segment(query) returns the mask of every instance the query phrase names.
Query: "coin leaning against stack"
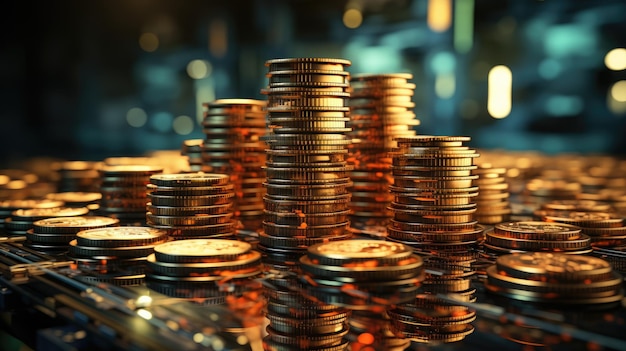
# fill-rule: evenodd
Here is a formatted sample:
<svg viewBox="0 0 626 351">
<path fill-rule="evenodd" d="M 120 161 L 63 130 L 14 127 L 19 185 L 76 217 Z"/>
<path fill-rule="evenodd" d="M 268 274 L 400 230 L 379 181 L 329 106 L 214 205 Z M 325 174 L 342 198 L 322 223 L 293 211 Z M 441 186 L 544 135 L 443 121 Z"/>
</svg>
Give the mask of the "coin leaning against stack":
<svg viewBox="0 0 626 351">
<path fill-rule="evenodd" d="M 228 238 L 235 235 L 236 226 L 232 218 L 233 199 L 234 195 L 233 186 L 227 174 L 211 173 L 178 173 L 174 174 L 157 174 L 150 177 L 150 183 L 146 186 L 149 200 L 146 214 L 147 224 L 151 227 L 165 230 L 172 239 Z"/>
<path fill-rule="evenodd" d="M 398 147 L 391 151 L 393 183 L 389 188 L 395 199 L 389 207 L 394 216 L 387 228 L 388 239 L 408 245 L 424 258 L 424 268 L 434 273 L 427 273 L 420 289 L 421 293 L 410 302 L 398 305 L 388 311 L 393 326 L 398 333 L 419 343 L 459 341 L 474 330 L 470 323 L 475 319 L 475 312 L 463 306 L 456 306 L 433 297 L 438 293 L 461 295 L 472 301 L 475 289 L 471 289 L 471 279 L 475 272 L 472 265 L 477 259 L 476 245 L 484 230 L 473 217 L 477 207 L 473 200 L 477 195 L 478 188 L 472 185 L 472 181 L 479 177 L 471 174 L 475 168 L 474 159 L 480 155 L 475 150 L 463 145 L 471 138 L 460 136 L 430 136 L 423 135 L 407 138 L 397 138 Z"/>
<path fill-rule="evenodd" d="M 256 232 L 260 230 L 263 216 L 263 204 L 265 173 L 263 169 L 266 159 L 265 149 L 266 145 L 260 138 L 266 134 L 265 101 L 250 99 L 219 99 L 203 104 L 203 131 L 206 136 L 203 142 L 202 151 L 202 157 L 203 169 L 207 172 L 230 174 L 230 180 L 234 187 L 234 209 L 235 219 L 240 221 L 245 231 Z"/>
<path fill-rule="evenodd" d="M 287 58 L 267 61 L 269 85 L 261 92 L 267 96 L 267 115 L 268 133 L 262 138 L 268 145 L 265 169 L 266 173 L 263 230 L 259 235 L 258 249 L 262 252 L 265 269 L 276 270 L 285 276 L 270 279 L 271 286 L 265 289 L 268 305 L 266 316 L 269 321 L 268 334 L 264 339 L 265 349 L 296 350 L 310 349 L 321 350 L 344 350 L 349 342 L 343 338 L 347 333 L 346 321 L 349 313 L 346 309 L 326 304 L 302 293 L 303 285 L 288 273 L 299 273 L 299 259 L 310 246 L 318 243 L 349 238 L 349 207 L 350 195 L 348 187 L 352 185 L 349 177 L 350 167 L 346 159 L 347 147 L 352 141 L 346 134 L 350 129 L 347 125 L 349 113 L 346 101 L 349 97 L 349 73 L 344 69 L 351 64 L 348 60 L 328 58 Z"/>
<path fill-rule="evenodd" d="M 387 208 L 393 199 L 388 190 L 391 180 L 391 160 L 388 153 L 397 146 L 394 138 L 414 136 L 416 133 L 413 127 L 420 124 L 412 109 L 415 105 L 411 100 L 414 93 L 415 84 L 407 82 L 414 77 L 408 73 L 389 73 L 385 74 L 360 74 L 351 76 L 351 95 L 349 100 L 350 114 L 350 121 L 348 125 L 352 129 L 348 134 L 354 141 L 349 147 L 349 161 L 355 168 L 350 174 L 353 185 L 350 189 L 352 196 L 350 204 L 351 213 L 351 226 L 356 230 L 362 229 L 374 232 L 383 232 L 392 214 Z"/>
</svg>

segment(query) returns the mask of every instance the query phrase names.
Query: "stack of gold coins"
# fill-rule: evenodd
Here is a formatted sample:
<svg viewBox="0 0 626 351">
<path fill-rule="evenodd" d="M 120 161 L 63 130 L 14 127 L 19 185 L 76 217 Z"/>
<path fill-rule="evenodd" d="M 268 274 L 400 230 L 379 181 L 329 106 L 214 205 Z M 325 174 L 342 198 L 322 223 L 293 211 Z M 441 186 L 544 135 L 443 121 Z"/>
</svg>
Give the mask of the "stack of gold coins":
<svg viewBox="0 0 626 351">
<path fill-rule="evenodd" d="M 149 255 L 147 259 L 146 283 L 149 288 L 165 295 L 199 301 L 203 304 L 227 304 L 229 296 L 240 297 L 244 294 L 252 299 L 261 297 L 255 295 L 260 293 L 260 284 L 253 280 L 259 277 L 262 272 L 261 254 L 257 251 L 253 250 L 250 244 L 242 241 L 223 239 L 188 239 L 165 242 L 154 247 L 154 253 Z M 239 305 L 238 309 L 246 307 Z M 261 314 L 260 308 L 256 313 Z"/>
<path fill-rule="evenodd" d="M 24 245 L 40 252 L 51 254 L 58 254 L 67 252 L 70 242 L 76 238 L 76 233 L 82 230 L 106 227 L 119 226 L 119 220 L 110 217 L 98 216 L 72 216 L 70 217 L 53 217 L 35 221 L 33 224 L 33 228 L 28 230 L 26 234 L 27 239 Z"/>
<path fill-rule="evenodd" d="M 626 246 L 626 226 L 622 216 L 612 212 L 597 212 L 575 211 L 558 211 L 544 210 L 541 214 L 541 219 L 548 222 L 573 225 L 579 227 L 582 233 L 589 237 L 593 247 L 619 247 Z"/>
<path fill-rule="evenodd" d="M 99 192 L 99 176 L 98 169 L 102 164 L 101 162 L 89 161 L 64 161 L 55 163 L 52 166 L 52 171 L 57 175 L 57 191 L 62 192 Z"/>
<path fill-rule="evenodd" d="M 6 219 L 10 217 L 13 212 L 17 210 L 37 209 L 41 209 L 48 208 L 46 209 L 63 207 L 65 204 L 64 202 L 59 200 L 39 199 L 16 199 L 12 200 L 6 200 L 0 201 L 0 228 L 4 230 Z M 3 234 L 7 234 L 3 230 Z"/>
<path fill-rule="evenodd" d="M 345 134 L 351 129 L 347 127 L 349 109 L 346 105 L 349 95 L 349 73 L 344 69 L 351 64 L 348 60 L 328 58 L 288 58 L 267 61 L 269 86 L 261 91 L 268 96 L 267 113 L 268 133 L 263 139 L 268 144 L 266 167 L 263 231 L 259 233 L 258 248 L 263 255 L 265 267 L 286 274 L 299 272 L 299 259 L 310 245 L 352 237 L 349 230 L 350 170 L 346 157 L 351 139 Z M 315 349 L 326 350 L 330 347 L 339 350 L 347 345 L 345 321 L 348 314 L 346 310 L 311 299 L 301 293 L 300 283 L 290 277 L 271 279 L 272 287 L 265 292 L 271 302 L 266 315 L 269 321 L 268 335 L 264 340 L 267 349 L 296 350 Z"/>
<path fill-rule="evenodd" d="M 119 226 L 82 230 L 76 233 L 76 238 L 70 241 L 67 257 L 73 260 L 79 273 L 75 278 L 91 284 L 106 283 L 122 286 L 135 286 L 144 283 L 146 260 L 148 255 L 153 253 L 155 245 L 166 242 L 168 237 L 165 231 L 147 227 L 125 226 Z"/>
<path fill-rule="evenodd" d="M 414 104 L 411 100 L 414 93 L 415 84 L 407 82 L 414 77 L 408 73 L 389 73 L 387 74 L 361 74 L 351 76 L 350 119 L 349 125 L 353 130 L 347 134 L 353 138 L 353 143 L 349 148 L 350 152 L 349 159 L 354 168 L 350 175 L 354 185 L 350 188 L 352 195 L 350 205 L 351 211 L 351 227 L 358 233 L 360 229 L 373 234 L 384 232 L 392 213 L 387 208 L 393 199 L 388 190 L 391 180 L 391 159 L 387 153 L 397 146 L 394 138 L 414 136 L 416 132 L 412 129 L 420 123 L 412 110 Z"/>
<path fill-rule="evenodd" d="M 623 299 L 622 276 L 614 271 L 608 262 L 600 258 L 584 255 L 568 255 L 560 253 L 548 253 L 535 252 L 531 253 L 508 254 L 499 257 L 494 264 L 487 269 L 487 278 L 485 285 L 488 291 L 518 300 L 545 303 L 549 303 L 551 308 L 557 305 L 576 305 L 615 304 Z"/>
<path fill-rule="evenodd" d="M 8 234 L 16 236 L 19 235 L 26 235 L 28 230 L 33 228 L 33 223 L 36 221 L 53 217 L 61 217 L 84 216 L 89 214 L 89 210 L 85 207 L 76 208 L 64 207 L 59 207 L 55 208 L 44 208 L 22 209 L 16 210 L 11 213 L 11 217 L 5 219 L 5 229 Z"/>
<path fill-rule="evenodd" d="M 185 157 L 189 166 L 188 172 L 194 172 L 209 171 L 205 167 L 203 163 L 203 157 L 202 152 L 204 139 L 188 139 L 183 141 L 181 148 L 181 155 Z"/>
<path fill-rule="evenodd" d="M 121 225 L 145 225 L 146 221 L 146 205 L 148 201 L 146 186 L 150 181 L 150 176 L 155 174 L 162 173 L 162 167 L 149 165 L 104 165 L 98 169 L 100 176 L 100 192 L 102 196 L 99 207 L 95 214 L 102 216 L 107 216 L 119 219 Z"/>
<path fill-rule="evenodd" d="M 497 254 L 503 254 L 519 252 L 560 252 L 570 254 L 585 254 L 592 251 L 590 237 L 581 233 L 581 228 L 570 224 L 560 223 L 552 223 L 544 221 L 518 221 L 516 222 L 505 222 L 497 224 L 491 229 L 485 231 L 484 247 L 489 252 Z"/>
<path fill-rule="evenodd" d="M 147 187 L 149 201 L 146 216 L 148 225 L 155 228 L 165 230 L 171 238 L 176 239 L 231 237 L 235 235 L 235 223 L 232 219 L 233 215 L 233 203 L 234 191 L 229 176 L 225 174 L 203 173 L 180 173 L 176 174 L 157 174 L 150 177 L 150 183 Z"/>
<path fill-rule="evenodd" d="M 263 185 L 265 178 L 265 173 L 263 169 L 266 159 L 265 150 L 266 146 L 260 138 L 266 134 L 265 101 L 250 99 L 219 99 L 203 104 L 203 130 L 206 137 L 203 142 L 202 153 L 204 171 L 208 172 L 229 174 L 235 190 L 234 207 L 235 219 L 241 223 L 241 233 L 250 237 L 249 239 L 256 241 L 257 232 L 260 231 L 263 217 L 263 197 L 266 191 Z"/>
<path fill-rule="evenodd" d="M 475 200 L 477 207 L 475 218 L 480 224 L 491 225 L 503 222 L 508 221 L 511 213 L 511 207 L 509 201 L 509 185 L 506 181 L 506 168 L 494 167 L 489 163 L 481 163 L 478 168 L 472 171 L 472 175 L 478 175 L 478 179 L 473 180 L 473 185 L 479 187 L 479 193 Z"/>
<path fill-rule="evenodd" d="M 470 173 L 477 168 L 473 160 L 480 155 L 474 150 L 462 144 L 471 138 L 459 136 L 418 136 L 396 139 L 398 147 L 391 152 L 393 183 L 389 188 L 395 199 L 389 206 L 394 215 L 387 229 L 388 239 L 411 246 L 424 260 L 424 265 L 428 272 L 421 288 L 422 294 L 408 303 L 399 305 L 388 311 L 394 327 L 399 333 L 417 342 L 450 342 L 462 339 L 473 331 L 471 323 L 475 318 L 475 312 L 462 306 L 454 306 L 437 299 L 427 298 L 439 293 L 445 294 L 450 293 L 464 295 L 471 299 L 474 291 L 471 287 L 471 279 L 475 272 L 472 265 L 477 258 L 477 243 L 484 230 L 473 217 L 477 205 L 472 201 L 477 195 L 478 188 L 471 183 L 479 177 Z"/>
<path fill-rule="evenodd" d="M 351 324 L 361 325 L 374 318 L 379 322 L 376 329 L 366 328 L 358 335 L 359 327 L 351 332 L 352 346 L 356 347 L 364 342 L 367 337 L 360 334 L 366 333 L 372 336 L 369 346 L 376 350 L 402 346 L 406 347 L 408 340 L 398 340 L 391 331 L 391 323 L 385 313 L 386 308 L 414 300 L 422 278 L 423 259 L 412 252 L 412 248 L 404 244 L 381 240 L 353 239 L 317 244 L 309 247 L 306 255 L 299 258 L 303 274 L 302 279 L 305 284 L 306 293 L 326 303 L 347 308 L 352 311 L 362 311 Z M 387 329 L 383 324 L 387 320 Z"/>
</svg>

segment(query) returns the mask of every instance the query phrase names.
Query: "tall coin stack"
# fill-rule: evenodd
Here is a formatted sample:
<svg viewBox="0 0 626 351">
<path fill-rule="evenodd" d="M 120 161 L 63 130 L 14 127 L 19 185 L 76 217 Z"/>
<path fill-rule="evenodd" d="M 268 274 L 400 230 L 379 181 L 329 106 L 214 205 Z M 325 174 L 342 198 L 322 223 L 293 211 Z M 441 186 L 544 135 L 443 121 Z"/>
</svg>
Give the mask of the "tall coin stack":
<svg viewBox="0 0 626 351">
<path fill-rule="evenodd" d="M 232 212 L 234 192 L 229 176 L 225 174 L 201 173 L 179 173 L 177 174 L 156 174 L 150 177 L 150 183 L 146 186 L 150 202 L 147 205 L 146 219 L 149 226 L 160 229 L 165 230 L 170 237 L 175 240 L 226 237 L 233 237 L 236 231 Z"/>
<path fill-rule="evenodd" d="M 263 230 L 259 235 L 258 249 L 263 253 L 266 269 L 273 269 L 286 274 L 299 272 L 298 260 L 312 244 L 349 238 L 349 206 L 350 196 L 348 188 L 351 184 L 348 172 L 352 169 L 346 161 L 347 147 L 352 141 L 346 134 L 349 109 L 345 104 L 349 94 L 349 73 L 344 69 L 351 64 L 349 60 L 326 58 L 294 58 L 267 60 L 269 84 L 262 92 L 268 96 L 267 121 L 270 130 L 264 138 L 269 147 L 267 151 L 266 173 Z M 348 344 L 342 338 L 347 332 L 346 325 L 347 310 L 322 303 L 303 295 L 296 279 L 271 279 L 272 287 L 267 289 L 268 305 L 266 316 L 269 321 L 268 334 L 264 341 L 266 349 L 297 350 L 338 350 Z"/>
<path fill-rule="evenodd" d="M 147 165 L 105 165 L 98 169 L 100 176 L 100 191 L 102 195 L 99 208 L 96 212 L 97 215 L 103 216 L 107 216 L 118 219 L 121 225 L 145 225 L 146 221 L 146 205 L 148 201 L 146 186 L 150 181 L 150 176 L 155 174 L 162 173 L 162 168 L 157 166 Z"/>
<path fill-rule="evenodd" d="M 471 302 L 475 291 L 470 284 L 475 272 L 471 265 L 477 258 L 476 247 L 483 230 L 473 216 L 477 206 L 473 201 L 479 189 L 471 184 L 479 176 L 472 176 L 471 172 L 475 169 L 474 159 L 480 155 L 475 150 L 463 145 L 470 137 L 428 136 L 397 138 L 398 147 L 391 152 L 394 183 L 389 188 L 394 197 L 389 209 L 395 214 L 388 227 L 388 239 L 412 246 L 415 252 L 423 256 L 425 269 L 430 272 L 422 283 L 421 292 L 412 302 L 398 305 L 388 311 L 396 331 L 413 341 L 425 343 L 436 342 L 451 342 L 460 340 L 473 331 L 471 323 L 475 318 L 475 312 L 463 306 L 452 305 L 436 298 L 435 295 L 453 293 Z"/>
<path fill-rule="evenodd" d="M 479 190 L 479 194 L 475 199 L 477 206 L 475 217 L 480 224 L 491 225 L 508 221 L 511 213 L 511 207 L 509 201 L 509 185 L 506 181 L 505 175 L 506 173 L 506 168 L 494 167 L 488 163 L 482 163 L 471 174 L 478 175 L 478 179 L 473 180 L 473 185 L 478 186 Z"/>
<path fill-rule="evenodd" d="M 260 230 L 263 217 L 263 204 L 265 173 L 263 169 L 266 160 L 265 149 L 266 145 L 262 142 L 261 137 L 266 134 L 265 101 L 249 99 L 221 99 L 203 104 L 203 119 L 202 123 L 206 137 L 203 143 L 202 154 L 204 170 L 209 172 L 229 174 L 235 191 L 234 206 L 235 219 L 239 220 L 244 230 L 255 234 Z"/>
<path fill-rule="evenodd" d="M 415 84 L 407 82 L 414 77 L 408 73 L 390 73 L 388 74 L 359 74 L 351 77 L 350 118 L 349 126 L 353 129 L 347 134 L 353 138 L 354 143 L 349 147 L 350 153 L 349 159 L 354 168 L 350 175 L 353 185 L 350 189 L 352 194 L 350 205 L 351 211 L 351 227 L 357 231 L 362 230 L 377 233 L 384 233 L 389 220 L 394 215 L 387 209 L 393 199 L 387 187 L 391 184 L 391 160 L 388 153 L 397 146 L 394 138 L 414 136 L 416 132 L 412 128 L 420 123 L 412 110 L 415 104 L 411 100 L 414 93 Z"/>
</svg>

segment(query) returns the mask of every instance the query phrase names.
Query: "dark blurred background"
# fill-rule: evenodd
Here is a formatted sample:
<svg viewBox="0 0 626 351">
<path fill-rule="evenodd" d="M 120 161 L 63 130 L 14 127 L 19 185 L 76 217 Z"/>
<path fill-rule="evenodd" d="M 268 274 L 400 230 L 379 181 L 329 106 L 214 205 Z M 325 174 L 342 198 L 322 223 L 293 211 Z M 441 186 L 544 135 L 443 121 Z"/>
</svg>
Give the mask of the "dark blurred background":
<svg viewBox="0 0 626 351">
<path fill-rule="evenodd" d="M 626 153 L 626 4 L 623 0 L 348 0 L 175 1 L 171 0 L 68 0 L 64 1 L 12 1 L 3 4 L 1 15 L 0 89 L 0 161 L 4 166 L 31 157 L 47 156 L 73 160 L 100 160 L 105 157 L 141 155 L 153 150 L 179 149 L 184 140 L 204 137 L 200 124 L 202 103 L 218 98 L 266 98 L 259 91 L 267 84 L 265 60 L 286 57 L 332 57 L 352 60 L 351 73 L 411 72 L 414 76 L 416 113 L 422 124 L 416 127 L 419 134 L 470 135 L 475 148 L 511 150 L 535 150 L 547 153 L 599 153 L 622 155 Z"/>
</svg>

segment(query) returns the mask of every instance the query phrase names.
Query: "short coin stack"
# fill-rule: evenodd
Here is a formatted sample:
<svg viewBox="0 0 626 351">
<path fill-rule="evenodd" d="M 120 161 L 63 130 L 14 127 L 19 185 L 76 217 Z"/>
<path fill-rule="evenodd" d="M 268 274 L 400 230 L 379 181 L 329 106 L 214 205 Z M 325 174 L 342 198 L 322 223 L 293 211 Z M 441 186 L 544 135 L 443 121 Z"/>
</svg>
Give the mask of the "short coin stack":
<svg viewBox="0 0 626 351">
<path fill-rule="evenodd" d="M 188 171 L 195 172 L 208 171 L 207 167 L 203 166 L 203 159 L 202 155 L 203 145 L 204 139 L 188 139 L 183 141 L 181 148 L 181 156 L 186 157 L 189 168 Z"/>
<path fill-rule="evenodd" d="M 100 216 L 73 216 L 71 217 L 54 217 L 38 220 L 33 223 L 33 228 L 28 230 L 26 235 L 27 239 L 24 245 L 38 251 L 51 254 L 57 254 L 67 252 L 70 242 L 76 238 L 76 234 L 82 230 L 105 227 L 111 227 L 119 225 L 119 220 L 110 217 Z"/>
<path fill-rule="evenodd" d="M 235 224 L 232 218 L 232 214 L 234 192 L 229 176 L 225 174 L 203 173 L 179 173 L 175 174 L 156 174 L 150 177 L 149 183 L 146 187 L 149 201 L 146 216 L 148 226 L 164 230 L 172 239 L 192 239 L 226 237 L 231 237 L 235 235 Z"/>
<path fill-rule="evenodd" d="M 62 192 L 97 192 L 99 187 L 99 174 L 97 170 L 102 164 L 101 162 L 87 161 L 61 161 L 53 164 L 51 168 L 57 177 L 57 191 Z"/>
<path fill-rule="evenodd" d="M 570 224 L 562 223 L 554 223 L 539 221 L 520 221 L 516 222 L 506 222 L 497 224 L 490 230 L 485 231 L 485 239 L 483 245 L 490 252 L 496 254 L 502 254 L 520 252 L 559 252 L 571 254 L 585 254 L 591 252 L 590 237 L 581 233 L 581 228 Z"/>
<path fill-rule="evenodd" d="M 408 73 L 389 73 L 387 74 L 360 74 L 351 76 L 350 117 L 349 125 L 353 130 L 347 134 L 355 141 L 349 148 L 350 152 L 349 160 L 355 169 L 349 174 L 354 184 L 350 189 L 352 194 L 350 205 L 352 212 L 351 225 L 355 230 L 363 229 L 374 233 L 383 232 L 393 214 L 387 208 L 393 199 L 388 190 L 391 180 L 391 160 L 388 153 L 397 146 L 394 138 L 414 136 L 416 132 L 412 128 L 420 123 L 412 110 L 415 104 L 411 101 L 416 85 L 407 81 L 414 77 Z"/>
<path fill-rule="evenodd" d="M 423 278 L 422 270 L 423 260 L 413 252 L 412 248 L 403 244 L 380 240 L 354 239 L 317 244 L 309 247 L 306 255 L 300 258 L 306 293 L 324 302 L 357 311 L 365 311 L 378 315 L 378 322 L 381 327 L 385 318 L 385 308 L 413 300 Z M 375 349 L 387 349 L 395 344 L 407 346 L 405 342 L 391 336 L 390 330 L 383 327 L 377 330 L 366 328 L 365 332 L 375 337 L 369 346 Z M 364 321 L 366 314 L 358 313 L 354 322 Z M 356 342 L 361 343 L 356 335 Z"/>
<path fill-rule="evenodd" d="M 623 217 L 617 214 L 610 212 L 592 212 L 570 211 L 547 211 L 541 216 L 542 220 L 554 223 L 568 224 L 580 227 L 583 234 L 589 236 L 592 246 L 597 247 L 620 247 L 626 245 L 626 228 Z"/>
<path fill-rule="evenodd" d="M 36 209 L 46 209 L 63 207 L 66 204 L 62 201 L 57 200 L 41 199 L 14 199 L 10 200 L 6 200 L 0 201 L 0 229 L 5 227 L 6 219 L 11 217 L 12 213 L 17 210 Z"/>
<path fill-rule="evenodd" d="M 623 298 L 622 283 L 622 277 L 614 271 L 609 263 L 602 259 L 585 255 L 568 255 L 560 253 L 535 253 L 527 253 L 509 254 L 498 257 L 495 264 L 487 268 L 487 280 L 484 284 L 488 291 L 518 300 L 545 303 L 549 303 L 551 307 L 555 305 L 575 305 L 608 304 L 619 302 Z"/>
<path fill-rule="evenodd" d="M 256 232 L 260 230 L 263 216 L 263 197 L 266 191 L 263 185 L 265 178 L 265 173 L 263 169 L 266 159 L 265 151 L 266 145 L 262 142 L 261 137 L 266 134 L 265 101 L 250 99 L 220 99 L 203 104 L 203 119 L 202 123 L 206 137 L 203 143 L 202 154 L 204 170 L 208 172 L 229 174 L 235 191 L 234 206 L 235 219 L 240 221 L 245 231 Z"/>
<path fill-rule="evenodd" d="M 104 165 L 98 169 L 100 176 L 100 191 L 102 195 L 99 208 L 96 212 L 97 215 L 103 216 L 107 216 L 119 219 L 121 225 L 145 225 L 146 219 L 146 205 L 148 201 L 146 187 L 150 180 L 150 176 L 155 174 L 162 173 L 162 168 L 158 166 L 146 165 Z"/>
<path fill-rule="evenodd" d="M 260 284 L 254 281 L 262 272 L 261 254 L 253 249 L 249 243 L 235 240 L 223 239 L 187 239 L 171 241 L 155 246 L 154 253 L 149 255 L 147 259 L 146 284 L 151 289 L 168 296 L 193 300 L 206 305 L 225 304 L 229 303 L 228 297 L 249 297 L 248 303 L 255 304 L 259 302 Z M 261 314 L 263 306 L 257 310 L 248 312 L 251 318 Z M 239 309 L 251 307 L 250 306 L 230 306 Z"/>
<path fill-rule="evenodd" d="M 352 141 L 346 135 L 349 110 L 345 103 L 349 95 L 349 74 L 345 69 L 351 61 L 329 58 L 294 58 L 267 60 L 269 86 L 261 92 L 268 96 L 267 113 L 268 133 L 263 139 L 268 144 L 267 154 L 263 229 L 259 236 L 258 248 L 264 256 L 264 264 L 267 269 L 276 269 L 284 274 L 299 273 L 298 260 L 312 244 L 349 238 L 349 208 L 350 194 L 347 188 L 352 184 L 348 175 L 351 168 L 346 161 L 347 147 Z M 269 302 L 266 316 L 269 320 L 268 337 L 264 339 L 267 349 L 294 350 L 340 350 L 348 346 L 343 337 L 347 332 L 346 324 L 347 311 L 309 298 L 301 293 L 298 282 L 291 278 L 271 279 L 272 287 L 265 290 Z"/>
<path fill-rule="evenodd" d="M 480 155 L 475 150 L 462 145 L 471 138 L 459 136 L 417 136 L 397 139 L 398 147 L 391 152 L 393 183 L 390 190 L 394 197 L 389 209 L 395 214 L 387 229 L 388 239 L 411 246 L 417 253 L 423 255 L 425 268 L 439 273 L 427 273 L 421 289 L 425 297 L 439 293 L 451 293 L 472 296 L 471 279 L 475 272 L 471 265 L 477 258 L 477 243 L 484 229 L 472 217 L 477 208 L 473 200 L 477 195 L 478 188 L 471 183 L 479 177 L 470 173 L 475 169 L 474 159 Z M 453 306 L 440 300 L 418 297 L 389 311 L 394 327 L 406 337 L 418 342 L 448 342 L 462 339 L 474 330 L 470 324 L 475 318 L 475 312 L 459 306 Z"/>
<path fill-rule="evenodd" d="M 479 193 L 475 200 L 477 207 L 475 218 L 480 224 L 490 225 L 508 221 L 511 213 L 511 209 L 509 201 L 509 185 L 506 181 L 506 168 L 497 168 L 488 163 L 481 163 L 476 170 L 471 171 L 473 175 L 478 175 L 478 179 L 473 180 L 473 185 L 479 187 Z"/>
<path fill-rule="evenodd" d="M 140 285 L 144 282 L 146 259 L 154 250 L 154 246 L 167 241 L 168 237 L 165 231 L 148 227 L 126 226 L 118 226 L 83 230 L 78 232 L 75 239 L 70 242 L 67 256 L 76 263 L 77 268 L 80 272 L 77 279 L 90 283 L 107 283 L 122 286 Z"/>
<path fill-rule="evenodd" d="M 26 235 L 28 230 L 33 228 L 33 223 L 36 221 L 53 217 L 68 217 L 89 215 L 89 210 L 85 207 L 78 208 L 60 207 L 55 208 L 44 208 L 22 209 L 16 210 L 11 213 L 11 217 L 5 219 L 5 229 L 9 235 Z"/>
</svg>

